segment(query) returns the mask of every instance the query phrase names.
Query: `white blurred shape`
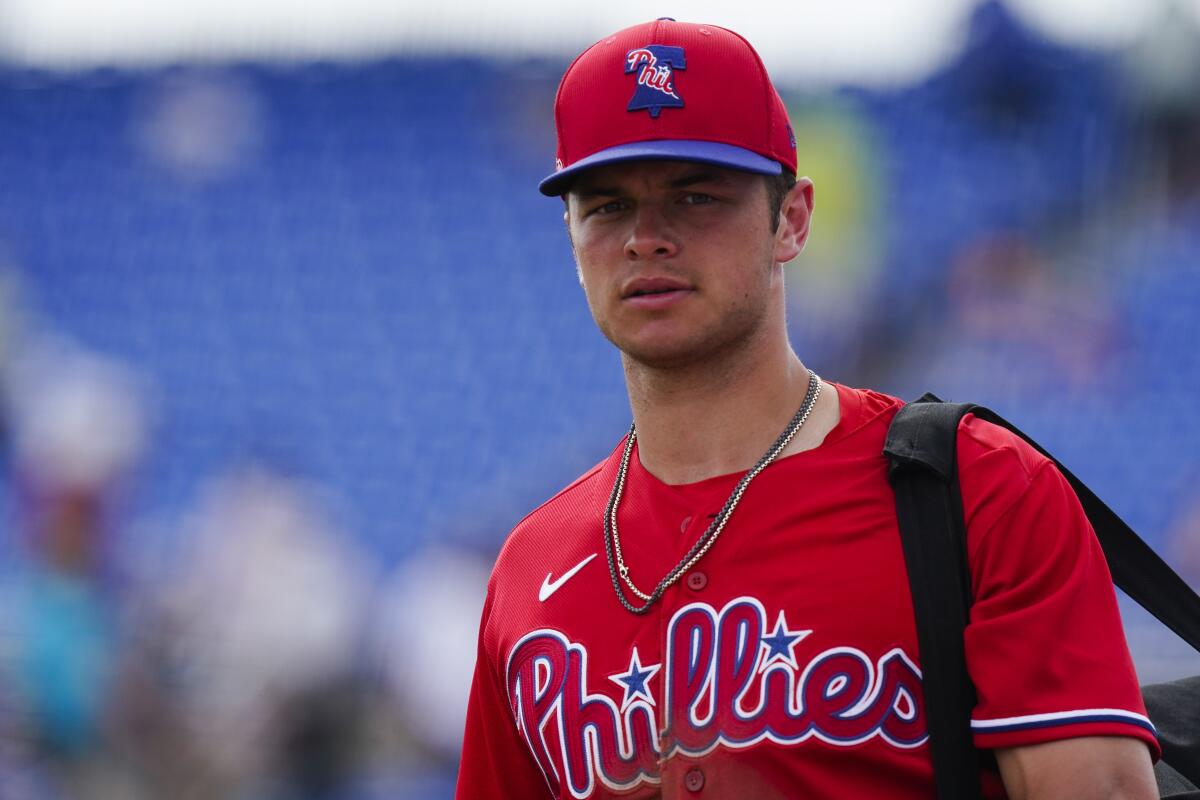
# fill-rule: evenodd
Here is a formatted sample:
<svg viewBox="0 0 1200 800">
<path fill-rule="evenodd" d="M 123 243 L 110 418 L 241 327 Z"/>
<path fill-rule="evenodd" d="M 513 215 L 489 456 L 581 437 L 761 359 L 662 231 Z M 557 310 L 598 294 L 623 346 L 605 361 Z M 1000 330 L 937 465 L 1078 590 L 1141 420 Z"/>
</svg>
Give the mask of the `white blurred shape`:
<svg viewBox="0 0 1200 800">
<path fill-rule="evenodd" d="M 0 11 L 0 53 L 18 62 L 51 67 L 82 67 L 101 64 L 159 64 L 183 60 L 351 58 L 403 51 L 545 56 L 564 60 L 604 34 L 653 18 L 661 12 L 631 0 L 585 5 L 543 0 L 516 0 L 506 3 L 465 2 L 449 4 L 386 0 L 326 0 L 301 4 L 279 0 L 158 3 L 151 0 L 109 0 L 101 11 L 81 0 L 10 0 Z M 816 83 L 896 84 L 919 79 L 955 53 L 961 44 L 961 21 L 977 0 L 909 0 L 887 4 L 866 0 L 782 6 L 765 0 L 747 0 L 737 4 L 700 0 L 677 12 L 680 19 L 733 27 L 758 47 L 774 77 Z"/>
<path fill-rule="evenodd" d="M 1149 26 L 1142 41 L 1129 51 L 1128 58 L 1131 73 L 1136 83 L 1136 101 L 1151 106 L 1187 111 L 1197 102 L 1200 86 L 1200 22 L 1186 11 L 1180 2 L 1170 2 Z"/>
<path fill-rule="evenodd" d="M 215 178 L 230 173 L 256 151 L 262 140 L 263 114 L 257 97 L 248 85 L 232 76 L 219 73 L 191 73 L 163 80 L 144 109 L 136 128 L 136 139 L 151 160 L 182 178 L 197 180 Z"/>
<path fill-rule="evenodd" d="M 378 614 L 377 643 L 387 679 L 395 700 L 413 726 L 413 733 L 441 753 L 451 757 L 459 752 L 465 723 L 468 694 L 475 661 L 478 628 L 490 566 L 478 556 L 448 549 L 433 549 L 405 561 L 390 578 L 381 599 Z"/>
<path fill-rule="evenodd" d="M 1118 48 L 1128 46 L 1141 39 L 1167 3 L 1162 0 L 1044 0 L 1007 0 L 1008 4 L 1030 23 L 1054 39 L 1076 46 L 1104 48 Z"/>
<path fill-rule="evenodd" d="M 307 689 L 318 688 L 347 676 L 356 662 L 363 619 L 373 581 L 366 562 L 344 534 L 332 528 L 313 488 L 254 467 L 233 472 L 211 484 L 193 521 L 194 554 L 187 560 L 176 591 L 168 602 L 179 638 L 177 657 L 189 667 L 185 689 L 193 719 L 218 762 L 236 770 L 264 751 L 258 741 L 270 735 L 270 726 L 283 702 Z"/>
<path fill-rule="evenodd" d="M 146 387 L 139 375 L 118 362 L 56 342 L 44 341 L 22 352 L 13 364 L 9 388 L 17 466 L 24 476 L 44 488 L 67 489 L 97 489 L 131 467 L 145 446 L 147 431 Z"/>
</svg>

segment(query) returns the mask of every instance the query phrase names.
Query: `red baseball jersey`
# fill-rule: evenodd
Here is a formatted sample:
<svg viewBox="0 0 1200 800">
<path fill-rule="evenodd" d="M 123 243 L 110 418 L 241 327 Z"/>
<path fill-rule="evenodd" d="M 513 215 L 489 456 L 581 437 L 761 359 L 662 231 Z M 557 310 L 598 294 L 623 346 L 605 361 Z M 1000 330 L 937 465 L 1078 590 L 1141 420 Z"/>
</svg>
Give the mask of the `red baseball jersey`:
<svg viewBox="0 0 1200 800">
<path fill-rule="evenodd" d="M 483 614 L 458 787 L 458 798 L 855 797 L 928 798 L 933 794 L 916 634 L 894 503 L 881 451 L 888 426 L 902 400 L 838 385 L 841 420 L 818 448 L 779 459 L 754 479 L 714 547 L 643 616 L 632 614 L 618 603 L 606 561 L 602 520 L 622 448 L 524 519 L 511 534 L 495 565 Z M 1158 745 L 1144 711 L 1103 554 L 1070 488 L 1050 462 L 1009 432 L 968 416 L 959 429 L 959 466 L 975 600 L 965 637 L 969 668 L 980 698 L 971 720 L 978 747 L 997 748 L 1086 735 L 1118 735 L 1143 739 L 1157 757 Z M 726 500 L 740 473 L 673 487 L 643 469 L 635 449 L 618 518 L 626 561 L 634 582 L 647 592 L 678 563 Z M 997 774 L 986 773 L 985 796 L 1005 796 Z"/>
</svg>

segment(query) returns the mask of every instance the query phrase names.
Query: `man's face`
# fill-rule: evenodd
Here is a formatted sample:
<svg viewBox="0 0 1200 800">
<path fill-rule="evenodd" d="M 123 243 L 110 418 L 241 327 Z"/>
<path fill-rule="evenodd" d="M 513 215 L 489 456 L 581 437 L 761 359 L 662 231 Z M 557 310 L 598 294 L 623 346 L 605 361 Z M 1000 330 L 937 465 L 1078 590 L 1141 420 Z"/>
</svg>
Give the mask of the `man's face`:
<svg viewBox="0 0 1200 800">
<path fill-rule="evenodd" d="M 761 331 L 783 276 L 777 264 L 796 255 L 786 245 L 791 229 L 787 223 L 772 231 L 764 176 L 704 164 L 668 161 L 645 161 L 598 167 L 577 178 L 567 198 L 567 221 L 582 284 L 593 316 L 601 331 L 629 358 L 654 367 L 684 366 L 738 346 Z"/>
</svg>

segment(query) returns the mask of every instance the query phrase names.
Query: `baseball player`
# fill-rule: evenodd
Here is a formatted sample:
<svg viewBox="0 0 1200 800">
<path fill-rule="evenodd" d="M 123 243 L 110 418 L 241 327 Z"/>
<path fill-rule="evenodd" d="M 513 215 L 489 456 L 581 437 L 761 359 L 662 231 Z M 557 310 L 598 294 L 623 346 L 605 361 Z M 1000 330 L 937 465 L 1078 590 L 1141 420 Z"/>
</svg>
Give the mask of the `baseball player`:
<svg viewBox="0 0 1200 800">
<path fill-rule="evenodd" d="M 786 340 L 783 265 L 799 254 L 809 233 L 814 186 L 796 175 L 797 151 L 785 108 L 754 49 L 735 32 L 660 18 L 601 39 L 567 68 L 556 98 L 558 169 L 539 186 L 543 194 L 561 197 L 581 281 L 593 318 L 621 354 L 635 425 L 610 456 L 526 517 L 507 539 L 488 584 L 458 786 L 458 798 L 930 798 L 934 792 L 923 696 L 920 654 L 882 443 L 899 399 L 822 380 L 802 364 Z M 1151 764 L 1159 749 L 1142 705 L 1103 555 L 1071 490 L 1050 463 L 1009 433 L 968 416 L 960 428 L 958 457 L 975 602 L 965 644 L 979 698 L 972 722 L 976 744 L 996 754 L 982 778 L 986 797 L 1043 798 L 1156 797 Z"/>
</svg>

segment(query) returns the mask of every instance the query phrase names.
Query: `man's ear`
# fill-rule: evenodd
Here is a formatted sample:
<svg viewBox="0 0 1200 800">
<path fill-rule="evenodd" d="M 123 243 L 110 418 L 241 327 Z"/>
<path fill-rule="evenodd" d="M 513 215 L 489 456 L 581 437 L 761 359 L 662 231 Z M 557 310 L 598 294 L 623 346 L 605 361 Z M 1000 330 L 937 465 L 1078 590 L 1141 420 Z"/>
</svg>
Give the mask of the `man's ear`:
<svg viewBox="0 0 1200 800">
<path fill-rule="evenodd" d="M 568 232 L 569 237 L 570 236 L 571 214 L 571 205 L 569 193 L 565 193 L 561 197 L 563 204 L 563 220 Z"/>
<path fill-rule="evenodd" d="M 775 263 L 788 263 L 801 253 L 808 238 L 814 205 L 814 184 L 808 177 L 800 177 L 794 186 L 785 197 L 781 205 L 779 223 L 776 233 Z"/>
</svg>

